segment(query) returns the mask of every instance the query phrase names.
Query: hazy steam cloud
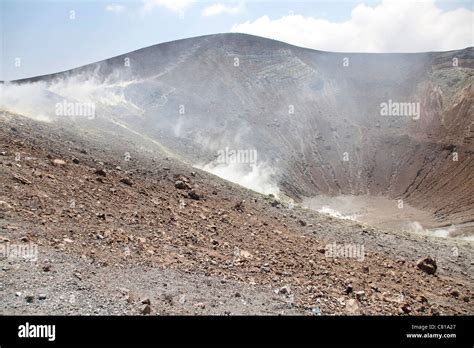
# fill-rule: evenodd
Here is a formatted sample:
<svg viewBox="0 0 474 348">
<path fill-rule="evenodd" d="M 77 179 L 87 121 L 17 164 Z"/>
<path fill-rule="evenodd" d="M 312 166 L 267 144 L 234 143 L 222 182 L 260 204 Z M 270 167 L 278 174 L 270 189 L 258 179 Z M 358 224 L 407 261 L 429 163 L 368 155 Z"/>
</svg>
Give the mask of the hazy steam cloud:
<svg viewBox="0 0 474 348">
<path fill-rule="evenodd" d="M 77 111 L 113 107 L 119 107 L 133 113 L 140 113 L 143 111 L 124 97 L 123 88 L 120 84 L 115 84 L 107 81 L 103 82 L 92 75 L 86 78 L 79 75 L 67 78 L 59 79 L 52 82 L 46 82 L 42 81 L 27 83 L 5 83 L 0 86 L 0 93 L 2 96 L 0 103 L 0 110 L 8 111 L 14 113 L 20 114 L 41 121 L 51 121 L 63 116 L 86 116 L 90 119 L 95 117 L 91 117 L 90 113 L 83 114 Z M 67 111 L 58 113 L 58 109 Z M 64 104 L 67 108 L 63 108 Z"/>
<path fill-rule="evenodd" d="M 45 83 L 41 82 L 25 84 L 21 85 L 4 83 L 0 85 L 0 94 L 2 97 L 0 101 L 0 110 L 8 111 L 14 113 L 21 114 L 40 121 L 50 121 L 52 116 L 54 115 L 54 96 L 49 92 Z"/>
<path fill-rule="evenodd" d="M 236 183 L 242 186 L 263 194 L 273 194 L 277 197 L 280 191 L 273 177 L 275 173 L 273 169 L 264 164 L 260 163 L 253 166 L 249 166 L 245 164 L 237 163 L 221 164 L 212 162 L 205 165 L 196 165 L 197 168 L 204 170 L 229 181 Z"/>
</svg>

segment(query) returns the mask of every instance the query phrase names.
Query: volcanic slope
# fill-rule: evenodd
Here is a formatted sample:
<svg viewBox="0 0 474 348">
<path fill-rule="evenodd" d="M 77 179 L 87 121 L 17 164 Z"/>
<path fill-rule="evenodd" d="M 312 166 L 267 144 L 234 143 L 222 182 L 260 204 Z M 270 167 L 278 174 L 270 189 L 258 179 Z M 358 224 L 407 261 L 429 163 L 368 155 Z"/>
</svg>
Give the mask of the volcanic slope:
<svg viewBox="0 0 474 348">
<path fill-rule="evenodd" d="M 466 242 L 390 233 L 349 221 L 335 219 L 296 206 L 291 208 L 270 197 L 253 192 L 162 154 L 160 145 L 151 139 L 147 142 L 139 135 L 131 136 L 128 130 L 116 124 L 101 132 L 93 123 L 80 124 L 66 120 L 60 123 L 44 123 L 2 111 L 0 115 L 0 171 L 1 175 L 0 208 L 0 231 L 3 245 L 33 244 L 38 246 L 38 261 L 1 259 L 0 313 L 5 314 L 190 314 L 397 314 L 404 315 L 473 314 L 472 247 Z M 416 266 L 417 260 L 428 256 L 437 260 L 437 271 L 430 275 Z M 333 258 L 328 251 L 333 244 L 358 247 L 355 253 Z"/>
<path fill-rule="evenodd" d="M 413 207 L 428 215 L 426 227 L 456 226 L 460 232 L 472 236 L 474 209 L 473 109 L 474 83 L 474 49 L 468 48 L 456 51 L 407 54 L 357 54 L 324 52 L 296 47 L 280 42 L 243 34 L 219 34 L 164 43 L 62 73 L 16 81 L 12 85 L 37 83 L 46 89 L 46 114 L 54 115 L 54 104 L 65 99 L 76 101 L 94 101 L 97 106 L 95 125 L 107 129 L 111 121 L 158 142 L 171 154 L 189 163 L 206 168 L 215 168 L 216 152 L 224 148 L 257 150 L 259 163 L 268 168 L 272 183 L 285 195 L 299 202 L 318 195 L 383 197 Z M 384 116 L 380 106 L 384 104 L 414 105 L 405 114 Z M 83 93 L 75 93 L 79 85 Z"/>
</svg>

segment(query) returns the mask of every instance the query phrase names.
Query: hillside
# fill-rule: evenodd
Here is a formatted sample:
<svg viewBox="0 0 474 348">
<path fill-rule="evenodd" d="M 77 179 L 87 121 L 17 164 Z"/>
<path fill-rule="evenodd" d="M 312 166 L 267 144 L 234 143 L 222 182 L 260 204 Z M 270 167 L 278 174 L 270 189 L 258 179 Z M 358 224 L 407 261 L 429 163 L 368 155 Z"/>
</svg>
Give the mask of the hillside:
<svg viewBox="0 0 474 348">
<path fill-rule="evenodd" d="M 348 221 L 335 219 L 304 209 L 282 205 L 273 198 L 255 193 L 162 155 L 150 143 L 146 152 L 140 139 L 124 141 L 119 126 L 108 133 L 61 127 L 2 112 L 0 169 L 2 178 L 0 227 L 3 244 L 36 244 L 39 253 L 37 262 L 2 259 L 0 300 L 2 314 L 133 314 L 148 313 L 147 302 L 152 314 L 395 314 L 471 314 L 473 301 L 471 247 L 467 242 L 391 233 Z M 437 269 L 434 276 L 417 267 L 417 261 L 427 256 L 436 259 Z M 338 257 L 329 253 L 333 245 L 355 247 L 358 253 Z M 122 156 L 125 148 L 131 153 L 128 160 Z"/>
<path fill-rule="evenodd" d="M 19 81 L 14 84 L 38 86 L 42 94 L 42 113 L 54 118 L 54 105 L 64 100 L 96 103 L 95 126 L 108 130 L 112 121 L 159 142 L 168 154 L 235 181 L 229 171 L 216 164 L 216 152 L 223 149 L 254 150 L 258 153 L 258 175 L 268 179 L 251 188 L 261 192 L 279 191 L 298 202 L 320 195 L 332 197 L 351 196 L 382 197 L 388 201 L 403 200 L 405 205 L 422 212 L 415 217 L 427 228 L 456 226 L 458 235 L 472 236 L 473 229 L 474 183 L 473 142 L 474 50 L 470 48 L 457 51 L 408 54 L 352 54 L 323 52 L 300 48 L 280 42 L 242 34 L 219 34 L 164 43 L 66 72 Z M 381 107 L 383 103 L 414 103 L 413 115 L 387 116 L 382 114 Z M 34 118 L 39 114 L 34 104 L 29 110 Z M 83 124 L 84 118 L 77 118 L 77 123 Z"/>
<path fill-rule="evenodd" d="M 0 244 L 4 253 L 11 246 L 37 246 L 38 261 L 0 258 L 0 314 L 311 314 L 417 315 L 472 314 L 473 289 L 474 188 L 473 125 L 474 117 L 474 49 L 408 54 L 363 54 L 322 52 L 293 46 L 280 42 L 243 34 L 219 34 L 164 43 L 68 71 L 1 84 L 0 111 Z"/>
</svg>

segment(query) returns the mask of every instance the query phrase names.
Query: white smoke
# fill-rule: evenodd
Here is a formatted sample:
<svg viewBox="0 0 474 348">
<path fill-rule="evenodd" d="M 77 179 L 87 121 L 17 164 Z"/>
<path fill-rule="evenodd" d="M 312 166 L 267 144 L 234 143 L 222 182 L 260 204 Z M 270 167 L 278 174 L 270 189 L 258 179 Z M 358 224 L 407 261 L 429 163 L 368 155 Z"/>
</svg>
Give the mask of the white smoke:
<svg viewBox="0 0 474 348">
<path fill-rule="evenodd" d="M 455 237 L 456 228 L 453 224 L 447 228 L 440 228 L 428 229 L 423 227 L 419 222 L 415 221 L 414 222 L 410 222 L 408 225 L 407 231 L 413 233 L 438 237 L 443 238 L 450 238 Z"/>
<path fill-rule="evenodd" d="M 433 237 L 457 239 L 469 241 L 474 241 L 474 235 L 470 234 L 463 234 L 462 229 L 458 229 L 455 224 L 448 227 L 442 228 L 426 228 L 422 226 L 422 224 L 417 221 L 412 221 L 406 223 L 402 229 L 406 232 L 418 234 L 425 236 L 429 236 Z"/>
<path fill-rule="evenodd" d="M 92 104 L 97 113 L 116 117 L 122 115 L 139 115 L 145 112 L 125 97 L 126 88 L 130 85 L 141 81 L 122 79 L 119 70 L 104 80 L 99 78 L 98 69 L 96 71 L 84 75 L 80 74 L 56 79 L 49 81 L 40 81 L 27 83 L 16 83 L 6 82 L 0 86 L 0 110 L 6 111 L 26 116 L 36 120 L 51 122 L 66 116 L 57 114 L 57 104 L 77 103 Z M 254 162 L 238 163 L 230 163 L 212 162 L 195 166 L 215 175 L 260 193 L 279 195 L 280 191 L 274 177 L 276 171 L 264 162 L 256 163 L 256 157 Z M 241 125 L 237 130 L 230 126 L 224 127 L 220 137 L 202 136 L 200 132 L 195 135 L 193 140 L 211 152 L 223 148 L 222 144 L 241 144 L 244 136 L 250 133 L 248 126 Z M 176 137 L 187 136 L 184 127 L 189 120 L 179 119 L 171 129 Z"/>
<path fill-rule="evenodd" d="M 0 110 L 1 110 L 24 115 L 39 121 L 50 121 L 51 117 L 54 113 L 54 102 L 52 99 L 53 96 L 49 93 L 45 83 L 41 82 L 34 83 L 29 83 L 20 85 L 7 83 L 0 85 Z"/>
<path fill-rule="evenodd" d="M 347 220 L 362 221 L 359 218 L 367 214 L 367 207 L 364 201 L 359 197 L 347 195 L 336 196 L 334 197 L 323 195 L 308 197 L 303 197 L 303 206 L 308 209 L 314 210 L 318 212 L 335 218 Z"/>
<path fill-rule="evenodd" d="M 419 222 L 415 221 L 416 222 L 410 222 L 408 225 L 408 231 L 412 233 L 423 233 L 425 230 Z"/>
<path fill-rule="evenodd" d="M 323 206 L 322 208 L 316 210 L 320 213 L 334 217 L 340 219 L 348 220 L 352 220 L 356 221 L 358 215 L 352 214 L 354 215 L 349 215 L 343 214 L 340 212 L 327 206 Z"/>
<path fill-rule="evenodd" d="M 196 165 L 195 167 L 204 170 L 222 178 L 257 192 L 264 194 L 272 194 L 278 197 L 280 190 L 274 179 L 275 171 L 264 163 L 261 163 L 251 166 L 245 164 L 237 163 L 220 164 L 218 163 L 212 162 L 204 165 Z"/>
<path fill-rule="evenodd" d="M 118 107 L 131 113 L 142 113 L 143 111 L 134 104 L 125 98 L 124 91 L 124 86 L 112 81 L 117 80 L 117 76 L 113 75 L 105 81 L 100 81 L 95 73 L 86 76 L 78 75 L 56 79 L 52 81 L 43 81 L 20 83 L 16 83 L 6 82 L 0 85 L 0 110 L 6 111 L 19 114 L 41 121 L 51 121 L 57 118 L 56 109 L 56 105 L 63 102 L 84 103 L 94 104 L 97 109 L 111 107 Z"/>
</svg>

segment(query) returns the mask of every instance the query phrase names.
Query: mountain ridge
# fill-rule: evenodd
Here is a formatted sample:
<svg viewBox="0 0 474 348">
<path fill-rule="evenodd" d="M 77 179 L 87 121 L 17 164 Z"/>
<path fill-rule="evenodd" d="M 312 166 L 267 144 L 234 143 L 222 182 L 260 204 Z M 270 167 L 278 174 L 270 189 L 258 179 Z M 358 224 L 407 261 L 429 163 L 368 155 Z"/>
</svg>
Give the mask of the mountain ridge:
<svg viewBox="0 0 474 348">
<path fill-rule="evenodd" d="M 117 60 L 125 58 L 129 55 L 144 51 L 162 48 L 168 45 L 184 42 L 206 39 L 214 39 L 238 37 L 247 37 L 254 40 L 270 41 L 290 47 L 321 53 L 341 55 L 415 55 L 449 53 L 469 51 L 474 50 L 473 46 L 453 50 L 443 51 L 409 52 L 385 52 L 381 53 L 369 52 L 353 52 L 331 51 L 326 51 L 294 45 L 283 41 L 242 33 L 218 33 L 216 34 L 210 34 L 167 41 L 140 48 L 127 52 L 93 62 L 84 64 L 76 67 L 52 73 L 12 80 L 0 81 L 1 82 L 18 83 L 33 82 L 39 80 L 47 79 L 56 77 L 58 75 L 79 71 L 91 65 L 103 63 L 110 60 Z"/>
</svg>

